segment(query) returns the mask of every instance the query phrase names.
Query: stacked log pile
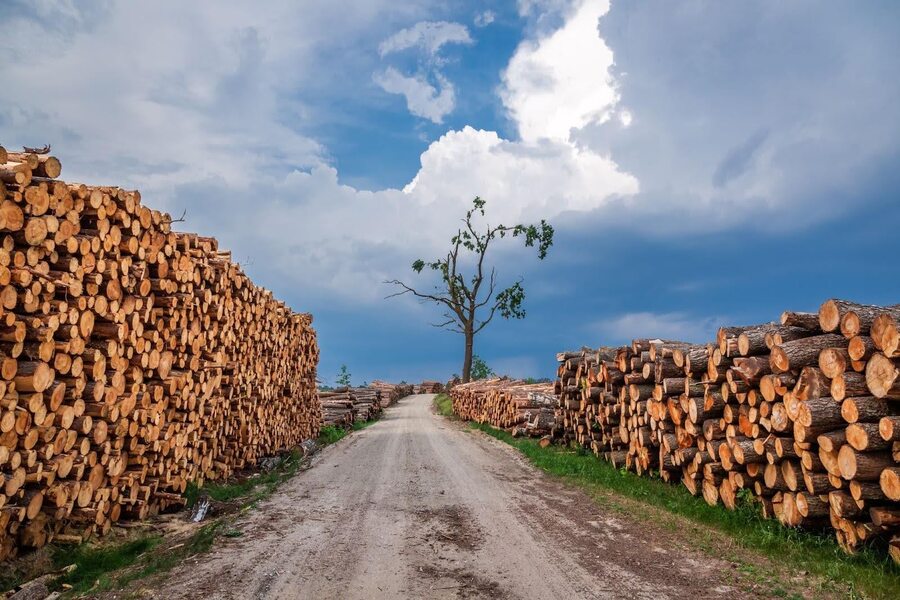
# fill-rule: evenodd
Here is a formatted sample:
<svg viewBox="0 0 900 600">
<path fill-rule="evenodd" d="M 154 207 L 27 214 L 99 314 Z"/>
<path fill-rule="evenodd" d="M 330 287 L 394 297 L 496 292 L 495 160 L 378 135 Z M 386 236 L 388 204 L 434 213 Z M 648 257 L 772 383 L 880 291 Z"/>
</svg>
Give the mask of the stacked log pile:
<svg viewBox="0 0 900 600">
<path fill-rule="evenodd" d="M 414 387 L 410 384 L 402 383 L 398 384 L 394 384 L 378 380 L 376 380 L 370 383 L 370 387 L 374 388 L 381 392 L 382 407 L 387 407 L 399 400 L 414 393 Z"/>
<path fill-rule="evenodd" d="M 311 315 L 297 314 L 250 281 L 214 239 L 172 231 L 170 216 L 142 206 L 139 193 L 112 187 L 95 187 L 58 181 L 60 162 L 47 154 L 0 152 L 0 485 L 0 561 L 23 547 L 39 547 L 50 541 L 79 542 L 96 533 L 104 533 L 119 519 L 141 518 L 183 503 L 181 495 L 188 483 L 220 478 L 317 435 L 321 416 L 314 385 L 318 351 Z"/>
<path fill-rule="evenodd" d="M 364 388 L 351 388 L 350 392 L 353 402 L 354 420 L 359 421 L 366 422 L 377 419 L 380 416 L 382 408 L 381 403 L 381 392 L 374 388 L 366 387 Z"/>
<path fill-rule="evenodd" d="M 435 394 L 443 392 L 444 387 L 442 383 L 437 381 L 424 381 L 416 387 L 416 394 Z"/>
<path fill-rule="evenodd" d="M 381 390 L 371 387 L 361 387 L 357 388 L 344 387 L 329 391 L 319 391 L 319 398 L 322 414 L 322 422 L 323 426 L 349 427 L 355 422 L 360 421 L 365 422 L 377 419 L 380 415 L 382 407 L 381 402 Z"/>
<path fill-rule="evenodd" d="M 829 299 L 817 313 L 784 312 L 779 323 L 720 328 L 715 342 L 701 345 L 661 340 L 634 340 L 630 346 L 558 354 L 556 439 L 562 443 L 578 443 L 609 461 L 642 474 L 656 471 L 665 480 L 680 481 L 694 494 L 702 494 L 708 503 L 735 507 L 739 489 L 750 489 L 765 513 L 791 526 L 832 527 L 841 546 L 850 553 L 872 537 L 887 540 L 892 557 L 900 560 L 900 351 L 900 306 L 876 307 Z"/>
<path fill-rule="evenodd" d="M 322 422 L 322 426 L 331 426 L 345 428 L 350 427 L 353 423 L 355 419 L 353 398 L 348 388 L 340 388 L 342 389 L 331 391 L 319 391 L 319 400 L 321 408 Z"/>
<path fill-rule="evenodd" d="M 548 383 L 528 384 L 522 381 L 503 378 L 493 378 L 454 386 L 450 392 L 454 413 L 462 419 L 475 421 L 511 431 L 515 435 L 535 436 L 539 437 L 549 434 L 555 423 L 556 399 L 553 393 L 553 385 Z"/>
</svg>

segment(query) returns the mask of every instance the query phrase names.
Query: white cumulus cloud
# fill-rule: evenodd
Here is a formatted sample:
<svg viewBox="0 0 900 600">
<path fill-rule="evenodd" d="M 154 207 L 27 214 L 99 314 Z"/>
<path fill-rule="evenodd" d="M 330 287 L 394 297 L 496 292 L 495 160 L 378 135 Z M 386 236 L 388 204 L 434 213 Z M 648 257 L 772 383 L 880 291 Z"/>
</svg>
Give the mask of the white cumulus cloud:
<svg viewBox="0 0 900 600">
<path fill-rule="evenodd" d="M 523 140 L 532 141 L 542 139 L 569 140 L 571 128 L 577 129 L 604 118 L 617 99 L 617 92 L 609 70 L 613 63 L 613 54 L 600 37 L 598 31 L 599 20 L 609 9 L 609 0 L 581 0 L 562 26 L 534 41 L 520 44 L 503 75 L 502 100 L 517 124 L 519 133 Z"/>
<path fill-rule="evenodd" d="M 610 159 L 568 143 L 549 141 L 533 145 L 503 140 L 497 133 L 466 127 L 460 131 L 450 131 L 432 144 L 421 157 L 421 168 L 415 179 L 403 189 L 426 206 L 445 204 L 450 200 L 468 202 L 477 194 L 489 200 L 492 218 L 507 220 L 534 220 L 568 211 L 590 211 L 602 205 L 605 200 L 613 196 L 634 194 L 639 190 L 638 182 L 630 175 L 620 172 Z"/>
</svg>

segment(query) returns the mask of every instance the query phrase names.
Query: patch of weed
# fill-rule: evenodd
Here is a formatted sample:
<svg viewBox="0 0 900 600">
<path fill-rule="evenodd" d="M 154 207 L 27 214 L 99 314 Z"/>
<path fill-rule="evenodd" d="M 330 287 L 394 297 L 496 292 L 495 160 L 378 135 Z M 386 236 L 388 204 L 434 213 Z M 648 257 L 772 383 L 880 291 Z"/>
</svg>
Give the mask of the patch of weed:
<svg viewBox="0 0 900 600">
<path fill-rule="evenodd" d="M 321 428 L 318 440 L 319 444 L 324 446 L 338 442 L 347 435 L 347 429 L 336 427 L 332 425 L 328 425 Z"/>
<path fill-rule="evenodd" d="M 374 424 L 378 420 L 371 420 L 367 421 L 355 421 L 352 426 L 352 431 L 359 431 L 365 429 Z"/>
<path fill-rule="evenodd" d="M 437 413 L 447 418 L 455 417 L 452 404 L 452 399 L 447 394 L 441 393 L 436 396 L 434 400 L 434 406 Z"/>
<path fill-rule="evenodd" d="M 55 547 L 52 552 L 52 559 L 55 567 L 60 568 L 75 564 L 74 570 L 58 579 L 56 583 L 59 587 L 64 584 L 72 586 L 72 591 L 77 594 L 84 593 L 90 590 L 106 590 L 115 581 L 110 577 L 111 572 L 132 566 L 143 556 L 161 543 L 162 537 L 155 535 L 149 535 L 117 545 L 108 547 L 101 547 L 91 544 L 85 544 L 72 548 Z"/>
</svg>

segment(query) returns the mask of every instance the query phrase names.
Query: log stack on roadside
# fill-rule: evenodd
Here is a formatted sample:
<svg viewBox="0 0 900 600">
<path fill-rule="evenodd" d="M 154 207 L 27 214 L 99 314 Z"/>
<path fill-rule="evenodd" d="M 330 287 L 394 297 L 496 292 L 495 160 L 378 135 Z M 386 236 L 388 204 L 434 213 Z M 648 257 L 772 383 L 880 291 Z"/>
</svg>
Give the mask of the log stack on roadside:
<svg viewBox="0 0 900 600">
<path fill-rule="evenodd" d="M 319 401 L 321 406 L 323 426 L 348 427 L 352 426 L 355 421 L 366 422 L 377 419 L 380 415 L 382 410 L 380 389 L 370 387 L 360 387 L 356 388 L 343 387 L 332 390 L 319 392 Z"/>
<path fill-rule="evenodd" d="M 380 417 L 382 408 L 381 403 L 381 392 L 375 388 L 369 387 L 363 388 L 351 388 L 350 391 L 353 403 L 354 420 L 364 422 L 375 420 Z"/>
<path fill-rule="evenodd" d="M 228 477 L 233 471 L 253 466 L 258 459 L 292 447 L 318 434 L 321 417 L 315 385 L 318 349 L 310 315 L 295 313 L 264 289 L 256 287 L 213 238 L 171 231 L 171 217 L 143 206 L 139 193 L 116 188 L 59 182 L 60 162 L 48 154 L 0 152 L 0 434 L 0 561 L 24 547 L 39 547 L 53 540 L 75 543 L 107 531 L 115 521 L 144 517 L 183 503 L 181 495 L 188 483 Z"/>
<path fill-rule="evenodd" d="M 556 402 L 552 384 L 529 384 L 522 381 L 503 378 L 493 378 L 454 386 L 450 393 L 453 404 L 454 413 L 462 419 L 475 421 L 510 431 L 515 435 L 538 437 L 548 435 L 556 424 L 555 411 Z"/>
<path fill-rule="evenodd" d="M 558 355 L 556 440 L 579 444 L 617 465 L 642 473 L 657 472 L 666 480 L 680 481 L 694 494 L 702 494 L 708 503 L 735 508 L 739 489 L 750 490 L 766 514 L 790 526 L 833 527 L 841 546 L 850 553 L 872 537 L 887 540 L 893 557 L 900 560 L 900 324 L 900 307 L 867 306 L 840 300 L 828 300 L 817 313 L 783 312 L 780 322 L 719 329 L 715 342 L 701 345 L 661 340 L 635 340 L 628 347 L 562 353 Z"/>
<path fill-rule="evenodd" d="M 321 408 L 322 420 L 322 426 L 332 426 L 342 428 L 349 428 L 353 423 L 355 419 L 353 398 L 348 388 L 343 388 L 339 390 L 327 391 L 319 391 L 319 400 Z"/>
<path fill-rule="evenodd" d="M 370 387 L 374 388 L 381 392 L 382 407 L 387 407 L 401 399 L 414 393 L 414 387 L 410 384 L 403 382 L 398 384 L 394 384 L 378 380 L 371 382 Z"/>
<path fill-rule="evenodd" d="M 416 394 L 437 394 L 442 392 L 444 388 L 443 383 L 436 381 L 424 381 L 416 387 Z"/>
</svg>

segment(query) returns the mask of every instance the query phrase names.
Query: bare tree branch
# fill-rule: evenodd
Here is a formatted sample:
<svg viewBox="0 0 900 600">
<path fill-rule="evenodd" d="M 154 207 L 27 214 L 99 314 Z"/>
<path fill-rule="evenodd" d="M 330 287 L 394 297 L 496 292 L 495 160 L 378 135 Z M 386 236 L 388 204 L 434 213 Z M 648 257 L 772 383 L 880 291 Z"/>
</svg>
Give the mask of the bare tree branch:
<svg viewBox="0 0 900 600">
<path fill-rule="evenodd" d="M 22 150 L 26 153 L 42 155 L 47 154 L 51 151 L 51 146 L 52 145 L 48 144 L 40 148 L 36 148 L 24 146 Z"/>
<path fill-rule="evenodd" d="M 186 221 L 186 208 L 178 219 L 171 219 L 171 215 L 167 223 L 169 224 Z"/>
</svg>

